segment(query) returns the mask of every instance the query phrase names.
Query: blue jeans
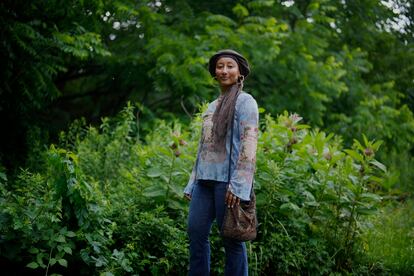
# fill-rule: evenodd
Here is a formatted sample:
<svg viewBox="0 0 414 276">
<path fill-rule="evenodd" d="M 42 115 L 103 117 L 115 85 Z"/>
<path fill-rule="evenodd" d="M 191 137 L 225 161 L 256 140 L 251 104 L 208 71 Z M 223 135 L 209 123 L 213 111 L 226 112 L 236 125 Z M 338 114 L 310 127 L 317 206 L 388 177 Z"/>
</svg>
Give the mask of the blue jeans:
<svg viewBox="0 0 414 276">
<path fill-rule="evenodd" d="M 190 268 L 189 275 L 210 275 L 210 246 L 208 237 L 210 232 L 213 221 L 216 219 L 220 230 L 222 225 L 225 209 L 225 197 L 227 189 L 227 182 L 209 181 L 202 181 L 198 181 L 194 188 L 190 205 L 188 224 L 188 233 L 190 241 Z M 248 275 L 248 268 L 246 247 L 244 242 L 240 242 L 232 239 L 223 238 L 226 259 L 225 266 L 225 275 L 232 276 L 243 276 Z"/>
</svg>

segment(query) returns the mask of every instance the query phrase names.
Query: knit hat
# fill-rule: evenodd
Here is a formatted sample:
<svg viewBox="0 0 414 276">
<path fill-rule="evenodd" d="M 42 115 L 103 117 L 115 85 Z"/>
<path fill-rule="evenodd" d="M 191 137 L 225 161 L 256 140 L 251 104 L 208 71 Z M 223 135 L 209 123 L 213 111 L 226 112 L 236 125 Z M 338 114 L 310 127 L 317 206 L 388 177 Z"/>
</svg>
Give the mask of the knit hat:
<svg viewBox="0 0 414 276">
<path fill-rule="evenodd" d="M 240 73 L 245 77 L 249 76 L 250 70 L 249 65 L 247 61 L 242 55 L 235 51 L 230 49 L 224 49 L 226 50 L 221 50 L 219 51 L 210 58 L 209 63 L 209 71 L 210 73 L 214 78 L 215 74 L 216 64 L 219 58 L 224 57 L 229 57 L 235 60 L 237 63 L 239 67 Z"/>
</svg>

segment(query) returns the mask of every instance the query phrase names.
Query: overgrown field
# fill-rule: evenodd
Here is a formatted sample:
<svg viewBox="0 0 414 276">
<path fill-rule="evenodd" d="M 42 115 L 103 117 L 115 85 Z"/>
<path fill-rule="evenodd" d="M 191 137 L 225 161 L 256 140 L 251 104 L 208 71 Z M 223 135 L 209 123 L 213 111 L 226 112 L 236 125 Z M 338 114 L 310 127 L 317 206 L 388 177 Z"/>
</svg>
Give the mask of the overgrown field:
<svg viewBox="0 0 414 276">
<path fill-rule="evenodd" d="M 189 126 L 161 121 L 155 122 L 156 128 L 140 140 L 133 106 L 129 105 L 114 120 L 104 119 L 99 128 L 87 127 L 80 121 L 74 123 L 70 131 L 62 133 L 60 143 L 34 152 L 27 169 L 22 169 L 17 177 L 8 179 L 5 173 L 1 173 L 0 223 L 1 239 L 1 262 L 10 272 L 47 274 L 120 275 L 139 274 L 168 275 L 183 275 L 187 272 L 188 256 L 186 226 L 188 203 L 182 198 L 182 191 L 187 181 L 194 161 L 199 134 L 201 118 L 197 116 Z M 373 235 L 363 229 L 376 212 L 382 197 L 371 191 L 379 190 L 388 170 L 374 158 L 381 142 L 355 141 L 352 149 L 344 149 L 339 137 L 302 124 L 299 115 L 284 113 L 276 118 L 262 115 L 255 186 L 258 198 L 259 234 L 257 240 L 248 244 L 251 275 L 288 274 L 327 274 L 331 272 L 370 273 L 371 268 L 378 272 L 387 272 L 371 264 L 383 259 L 367 257 L 363 262 L 365 239 Z M 223 255 L 217 230 L 215 227 L 211 238 L 213 252 L 212 267 L 215 274 L 221 274 L 223 266 Z"/>
<path fill-rule="evenodd" d="M 368 262 L 374 265 L 380 265 L 382 270 L 385 270 L 389 273 L 403 275 L 414 275 L 414 201 L 390 204 L 381 209 L 377 214 L 370 219 L 371 223 L 367 225 L 367 230 L 363 235 L 364 246 L 367 253 L 365 257 Z"/>
</svg>

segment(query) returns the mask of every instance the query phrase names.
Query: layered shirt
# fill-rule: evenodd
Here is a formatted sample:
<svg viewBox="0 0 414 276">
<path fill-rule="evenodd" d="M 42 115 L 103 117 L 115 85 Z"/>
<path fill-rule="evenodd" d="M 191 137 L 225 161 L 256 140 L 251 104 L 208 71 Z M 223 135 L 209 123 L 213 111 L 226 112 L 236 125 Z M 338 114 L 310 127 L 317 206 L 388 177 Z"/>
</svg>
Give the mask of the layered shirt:
<svg viewBox="0 0 414 276">
<path fill-rule="evenodd" d="M 218 103 L 221 99 L 221 97 L 210 103 L 207 109 L 202 116 L 203 122 L 201 136 L 198 148 L 197 158 L 187 185 L 183 193 L 191 195 L 197 180 L 212 180 L 225 182 L 229 182 L 229 188 L 231 192 L 242 200 L 250 200 L 250 194 L 253 182 L 253 177 L 255 172 L 257 143 L 258 135 L 258 123 L 259 119 L 257 103 L 253 97 L 248 93 L 242 92 L 238 97 L 236 102 L 233 127 L 233 134 L 231 138 L 231 130 L 227 131 L 225 150 L 220 150 L 214 145 L 213 136 L 213 123 L 212 119 Z M 233 143 L 231 157 L 230 155 L 230 143 Z M 229 161 L 230 163 L 230 180 L 229 177 Z"/>
</svg>

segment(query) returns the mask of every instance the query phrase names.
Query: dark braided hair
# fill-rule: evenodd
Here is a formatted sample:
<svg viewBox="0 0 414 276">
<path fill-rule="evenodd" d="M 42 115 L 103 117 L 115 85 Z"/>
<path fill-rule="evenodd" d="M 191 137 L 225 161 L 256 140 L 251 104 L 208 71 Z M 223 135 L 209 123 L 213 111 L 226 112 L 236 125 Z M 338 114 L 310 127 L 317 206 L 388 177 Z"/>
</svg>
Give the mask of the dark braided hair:
<svg viewBox="0 0 414 276">
<path fill-rule="evenodd" d="M 239 77 L 238 82 L 234 84 L 225 92 L 219 97 L 215 111 L 212 118 L 213 124 L 213 130 L 212 128 L 213 136 L 213 140 L 217 150 L 221 151 L 225 151 L 226 140 L 227 132 L 230 128 L 234 117 L 235 107 L 238 96 L 241 92 L 243 87 L 243 81 L 244 77 Z"/>
</svg>

